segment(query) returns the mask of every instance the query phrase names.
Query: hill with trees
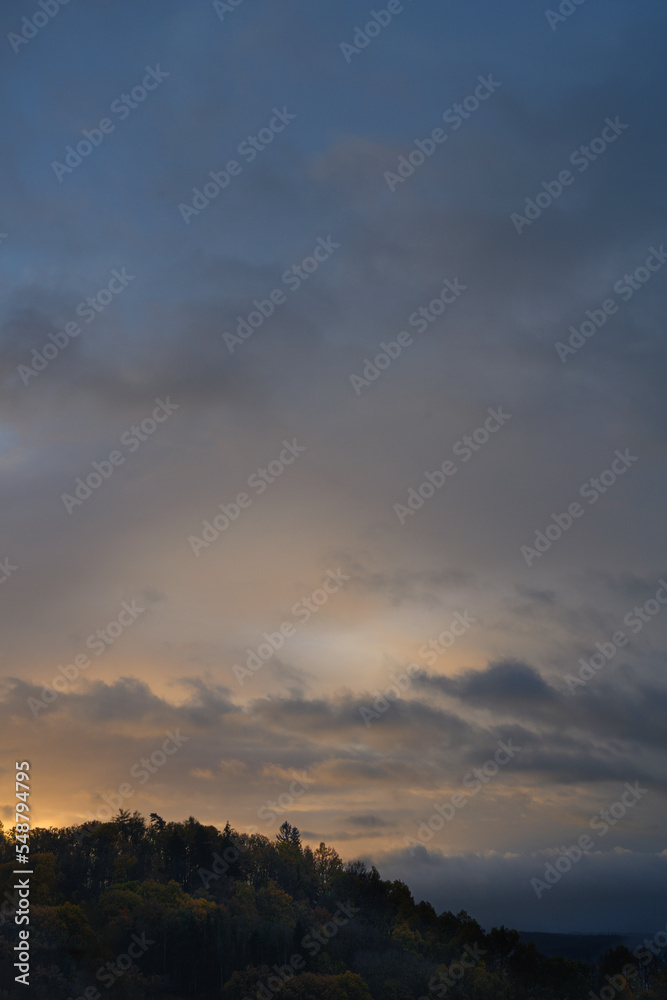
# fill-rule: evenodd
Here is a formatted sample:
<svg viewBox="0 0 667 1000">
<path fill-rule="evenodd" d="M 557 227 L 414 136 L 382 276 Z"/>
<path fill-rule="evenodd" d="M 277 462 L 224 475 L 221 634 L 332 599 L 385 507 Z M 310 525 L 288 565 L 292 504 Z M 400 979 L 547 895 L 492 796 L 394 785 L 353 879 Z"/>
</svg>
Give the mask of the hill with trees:
<svg viewBox="0 0 667 1000">
<path fill-rule="evenodd" d="M 486 932 L 466 911 L 437 913 L 428 901 L 416 902 L 405 882 L 383 880 L 377 870 L 359 861 L 344 863 L 334 849 L 322 843 L 315 851 L 303 844 L 298 829 L 285 822 L 274 839 L 203 825 L 192 817 L 180 823 L 121 811 L 111 822 L 63 828 L 37 828 L 30 834 L 31 880 L 30 948 L 32 965 L 29 993 L 13 980 L 17 929 L 14 920 L 14 831 L 0 833 L 0 1000 L 30 996 L 32 1000 L 99 1000 L 104 997 L 132 1000 L 341 1000 L 533 1000 L 590 1000 L 590 995 L 623 996 L 654 1000 L 667 997 L 667 975 L 656 960 L 644 966 L 626 948 L 616 948 L 595 965 L 540 954 L 533 943 L 522 943 L 518 933 L 502 926 Z M 628 982 L 616 977 L 630 963 L 637 969 Z"/>
</svg>

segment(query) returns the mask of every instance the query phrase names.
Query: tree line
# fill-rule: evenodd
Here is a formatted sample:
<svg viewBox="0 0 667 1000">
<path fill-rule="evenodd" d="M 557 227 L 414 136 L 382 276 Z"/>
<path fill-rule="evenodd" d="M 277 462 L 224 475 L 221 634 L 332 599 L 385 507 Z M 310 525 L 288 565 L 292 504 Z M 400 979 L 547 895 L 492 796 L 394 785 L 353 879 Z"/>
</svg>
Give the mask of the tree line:
<svg viewBox="0 0 667 1000">
<path fill-rule="evenodd" d="M 31 997 L 35 1000 L 99 1000 L 107 997 L 122 1000 L 300 1000 L 544 1000 L 591 1000 L 590 994 L 650 1000 L 667 997 L 667 975 L 658 960 L 644 967 L 624 948 L 616 948 L 595 965 L 541 955 L 534 944 L 522 943 L 517 932 L 501 926 L 487 933 L 466 911 L 437 913 L 429 902 L 416 902 L 405 882 L 383 880 L 376 868 L 359 861 L 344 862 L 333 848 L 322 843 L 315 850 L 303 843 L 298 829 L 286 821 L 274 838 L 201 824 L 193 816 L 182 822 L 167 822 L 154 812 L 149 819 L 122 809 L 112 821 L 60 828 L 37 828 L 30 833 L 31 881 Z M 14 984 L 13 948 L 16 943 L 13 896 L 15 833 L 0 829 L 0 1000 L 18 1000 L 24 987 Z M 631 963 L 638 973 L 628 980 L 619 973 Z"/>
</svg>

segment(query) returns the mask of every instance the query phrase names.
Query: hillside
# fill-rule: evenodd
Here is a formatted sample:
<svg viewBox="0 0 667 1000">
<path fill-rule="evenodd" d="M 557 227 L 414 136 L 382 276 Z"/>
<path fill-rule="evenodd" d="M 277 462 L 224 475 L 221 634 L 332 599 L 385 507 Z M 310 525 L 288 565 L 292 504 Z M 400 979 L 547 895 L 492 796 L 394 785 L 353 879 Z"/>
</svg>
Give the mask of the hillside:
<svg viewBox="0 0 667 1000">
<path fill-rule="evenodd" d="M 121 812 L 112 822 L 59 829 L 36 829 L 31 835 L 32 892 L 30 922 L 31 1000 L 122 998 L 126 1000 L 271 1000 L 278 993 L 282 1000 L 417 1000 L 421 997 L 449 997 L 464 1000 L 583 1000 L 604 986 L 633 956 L 620 947 L 595 965 L 542 954 L 515 931 L 500 927 L 486 933 L 467 912 L 437 914 L 429 902 L 415 902 L 405 883 L 384 881 L 376 869 L 355 861 L 344 864 L 334 849 L 322 844 L 314 851 L 302 844 L 298 829 L 285 822 L 275 839 L 202 825 L 193 818 L 178 823 Z M 12 903 L 14 832 L 0 836 L 1 921 L 0 944 L 1 1000 L 27 996 L 22 985 L 14 985 L 13 954 L 17 931 Z M 634 981 L 634 997 L 667 997 L 667 976 L 654 965 L 643 967 Z"/>
</svg>

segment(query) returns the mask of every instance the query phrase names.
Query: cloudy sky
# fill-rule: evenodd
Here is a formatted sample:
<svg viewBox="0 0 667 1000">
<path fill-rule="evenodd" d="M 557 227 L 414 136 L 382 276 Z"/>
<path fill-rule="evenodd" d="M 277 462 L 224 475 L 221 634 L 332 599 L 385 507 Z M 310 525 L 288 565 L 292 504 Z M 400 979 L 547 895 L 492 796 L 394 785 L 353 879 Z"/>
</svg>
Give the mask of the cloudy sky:
<svg viewBox="0 0 667 1000">
<path fill-rule="evenodd" d="M 0 167 L 0 379 L 2 817 L 11 824 L 13 759 L 31 760 L 33 822 L 61 825 L 103 816 L 110 805 L 275 834 L 284 818 L 298 825 L 307 843 L 331 842 L 345 858 L 363 857 L 442 909 L 467 909 L 483 923 L 562 931 L 654 931 L 664 926 L 667 610 L 664 510 L 665 251 L 664 6 L 656 1 L 598 0 L 555 6 L 410 0 L 374 8 L 357 0 L 114 3 L 7 0 L 0 15 L 5 156 Z M 547 889 L 544 873 L 584 836 L 585 849 Z"/>
</svg>

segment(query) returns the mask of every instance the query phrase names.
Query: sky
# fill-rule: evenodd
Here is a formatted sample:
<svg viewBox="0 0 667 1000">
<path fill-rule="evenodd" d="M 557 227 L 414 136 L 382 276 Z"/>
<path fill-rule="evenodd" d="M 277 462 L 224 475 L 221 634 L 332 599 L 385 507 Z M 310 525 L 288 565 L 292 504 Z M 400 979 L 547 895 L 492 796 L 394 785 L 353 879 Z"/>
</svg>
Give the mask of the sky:
<svg viewBox="0 0 667 1000">
<path fill-rule="evenodd" d="M 344 859 L 363 858 L 441 909 L 466 909 L 483 924 L 562 932 L 656 932 L 665 922 L 667 559 L 665 553 L 665 253 L 664 4 L 611 0 L 555 5 L 435 2 L 220 2 L 7 0 L 0 14 L 4 119 L 0 227 L 0 617 L 0 817 L 11 826 L 14 759 L 31 761 L 33 824 L 79 824 L 124 808 L 274 835 L 285 819 L 298 827 L 306 844 L 333 843 Z"/>
</svg>

